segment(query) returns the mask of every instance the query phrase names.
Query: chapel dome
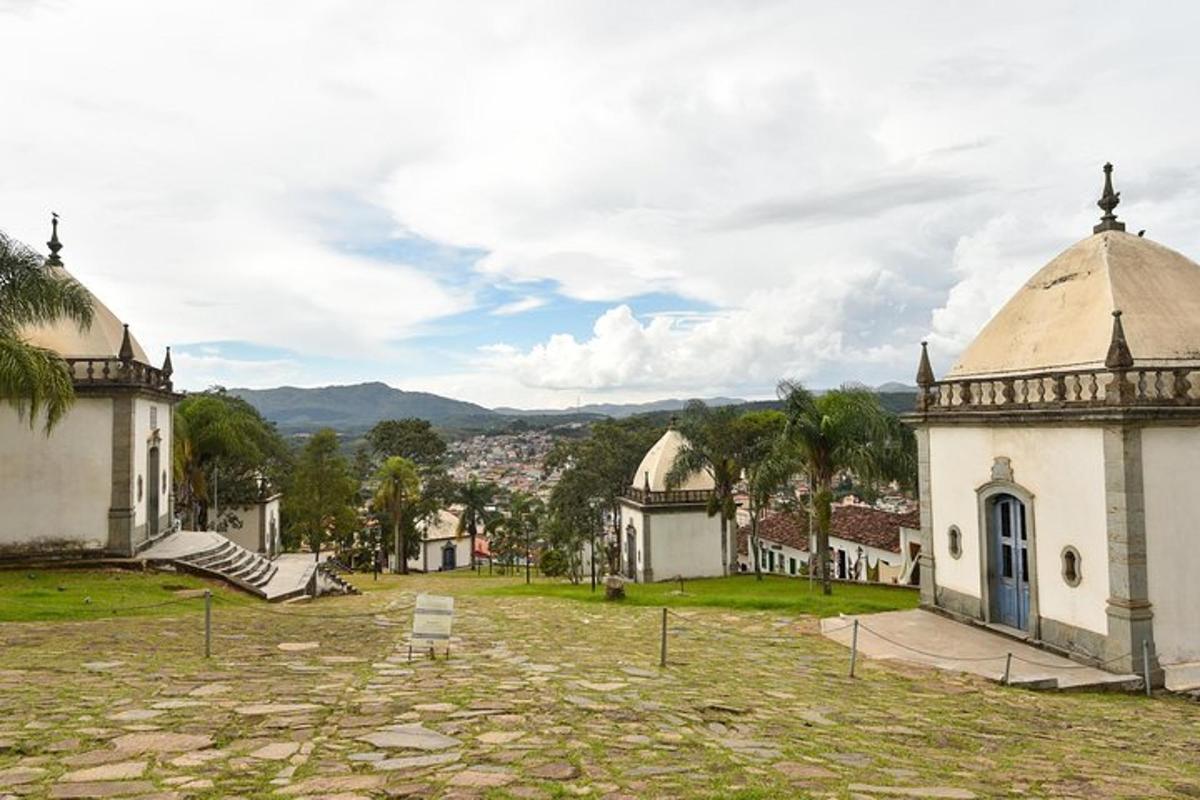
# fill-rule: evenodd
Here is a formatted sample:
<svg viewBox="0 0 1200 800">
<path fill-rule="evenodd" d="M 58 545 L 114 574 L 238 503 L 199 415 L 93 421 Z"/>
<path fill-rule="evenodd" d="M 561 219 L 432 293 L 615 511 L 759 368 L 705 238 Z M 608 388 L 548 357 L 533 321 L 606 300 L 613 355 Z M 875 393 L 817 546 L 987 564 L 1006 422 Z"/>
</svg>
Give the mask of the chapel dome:
<svg viewBox="0 0 1200 800">
<path fill-rule="evenodd" d="M 1109 212 L 1093 235 L 1068 248 L 1035 274 L 984 327 L 946 376 L 948 380 L 1079 369 L 1103 369 L 1113 339 L 1114 313 L 1118 311 L 1129 351 L 1139 366 L 1167 367 L 1200 363 L 1200 265 L 1175 251 L 1137 235 L 1127 234 L 1103 202 L 1111 195 L 1113 208 L 1117 197 L 1108 183 L 1100 205 Z"/>
<path fill-rule="evenodd" d="M 93 306 L 93 319 L 90 326 L 82 330 L 75 322 L 67 319 L 58 319 L 48 324 L 28 326 L 20 330 L 21 337 L 31 344 L 52 350 L 64 358 L 82 358 L 115 359 L 119 358 L 125 334 L 125 326 L 114 313 L 89 291 Z M 74 278 L 63 266 L 57 254 L 61 246 L 57 237 L 57 220 L 54 220 L 54 231 L 50 242 L 51 256 L 47 259 L 46 268 L 57 277 Z M 134 360 L 149 365 L 146 353 L 131 333 L 129 339 Z"/>
<path fill-rule="evenodd" d="M 693 473 L 679 485 L 668 487 L 667 478 L 679 454 L 687 442 L 686 438 L 672 426 L 663 435 L 647 452 L 642 460 L 634 477 L 632 487 L 644 490 L 648 484 L 650 491 L 685 490 L 711 490 L 715 488 L 714 481 L 707 471 L 701 470 Z"/>
</svg>

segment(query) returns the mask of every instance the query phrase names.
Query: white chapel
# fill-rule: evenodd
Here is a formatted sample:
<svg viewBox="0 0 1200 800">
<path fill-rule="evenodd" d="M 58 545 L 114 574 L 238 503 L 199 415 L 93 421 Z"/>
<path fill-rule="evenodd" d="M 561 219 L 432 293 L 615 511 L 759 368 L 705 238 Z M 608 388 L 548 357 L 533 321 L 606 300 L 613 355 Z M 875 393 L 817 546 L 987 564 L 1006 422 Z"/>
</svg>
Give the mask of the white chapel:
<svg viewBox="0 0 1200 800">
<path fill-rule="evenodd" d="M 74 404 L 47 436 L 41 425 L 22 418 L 10 406 L 0 406 L 0 555 L 24 556 L 47 552 L 96 552 L 127 557 L 171 528 L 172 409 L 179 396 L 172 391 L 170 349 L 161 368 L 151 366 L 145 352 L 130 331 L 107 307 L 93 297 L 94 320 L 86 330 L 67 320 L 20 331 L 27 342 L 56 351 L 70 365 L 76 396 Z M 68 276 L 59 253 L 62 247 L 54 219 L 45 269 Z"/>
<path fill-rule="evenodd" d="M 1090 236 L 1066 249 L 1033 275 L 983 329 L 948 373 L 936 380 L 923 344 L 917 410 L 910 418 L 917 428 L 922 542 L 920 572 L 922 605 L 986 624 L 1112 671 L 1141 674 L 1145 658 L 1156 682 L 1192 686 L 1200 681 L 1200 550 L 1192 496 L 1200 482 L 1200 265 L 1164 246 L 1126 230 L 1114 213 L 1119 200 L 1106 164 L 1101 219 Z"/>
<path fill-rule="evenodd" d="M 722 542 L 719 516 L 709 516 L 707 511 L 715 486 L 712 476 L 702 470 L 691 474 L 677 486 L 668 486 L 668 476 L 687 439 L 672 425 L 643 457 L 631 485 L 620 500 L 621 520 L 624 540 L 620 549 L 624 576 L 637 582 L 719 576 L 725 573 L 730 559 L 730 544 Z M 734 538 L 731 530 L 728 539 Z"/>
</svg>

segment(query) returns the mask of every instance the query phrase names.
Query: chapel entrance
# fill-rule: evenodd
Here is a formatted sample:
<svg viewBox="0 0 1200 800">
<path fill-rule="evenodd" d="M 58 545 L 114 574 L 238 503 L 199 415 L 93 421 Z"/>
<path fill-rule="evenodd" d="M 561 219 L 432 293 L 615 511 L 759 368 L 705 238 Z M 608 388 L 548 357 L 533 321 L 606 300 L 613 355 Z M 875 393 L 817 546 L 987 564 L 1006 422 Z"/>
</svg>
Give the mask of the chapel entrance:
<svg viewBox="0 0 1200 800">
<path fill-rule="evenodd" d="M 991 621 L 1023 631 L 1028 627 L 1030 600 L 1029 564 L 1025 506 L 1019 499 L 1003 493 L 992 500 L 988 524 L 988 571 Z"/>
<path fill-rule="evenodd" d="M 631 524 L 627 530 L 626 537 L 626 577 L 632 581 L 636 581 L 636 533 Z"/>
<path fill-rule="evenodd" d="M 453 544 L 448 544 L 442 548 L 442 562 L 441 569 L 445 571 L 454 570 L 456 567 L 456 549 Z"/>
<path fill-rule="evenodd" d="M 161 484 L 160 469 L 160 451 L 158 446 L 151 446 L 148 451 L 146 483 L 147 491 L 147 530 L 149 539 L 157 536 L 159 532 L 160 512 L 159 513 Z"/>
</svg>

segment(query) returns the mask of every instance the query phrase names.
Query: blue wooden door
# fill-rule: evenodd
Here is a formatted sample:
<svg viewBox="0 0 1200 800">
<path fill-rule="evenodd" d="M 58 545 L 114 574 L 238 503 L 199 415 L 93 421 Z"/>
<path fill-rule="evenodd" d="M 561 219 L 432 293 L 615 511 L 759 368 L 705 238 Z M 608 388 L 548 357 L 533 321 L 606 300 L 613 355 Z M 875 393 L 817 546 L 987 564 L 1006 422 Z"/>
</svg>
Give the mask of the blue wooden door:
<svg viewBox="0 0 1200 800">
<path fill-rule="evenodd" d="M 1028 558 L 1028 537 L 1025 524 L 1025 506 L 1013 496 L 1001 495 L 993 504 L 990 530 L 991 548 L 991 563 L 988 571 L 991 584 L 992 603 L 995 613 L 993 621 L 1025 631 L 1028 622 L 1030 595 Z"/>
</svg>

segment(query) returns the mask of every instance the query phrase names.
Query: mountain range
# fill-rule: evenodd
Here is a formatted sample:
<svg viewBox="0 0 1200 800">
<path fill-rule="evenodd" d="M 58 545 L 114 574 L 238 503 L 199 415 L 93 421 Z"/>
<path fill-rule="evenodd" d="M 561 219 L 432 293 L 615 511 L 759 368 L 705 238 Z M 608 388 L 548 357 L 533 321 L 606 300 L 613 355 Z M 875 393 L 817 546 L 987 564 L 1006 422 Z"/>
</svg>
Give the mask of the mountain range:
<svg viewBox="0 0 1200 800">
<path fill-rule="evenodd" d="M 644 413 L 663 413 L 682 409 L 689 400 L 669 399 L 643 403 L 611 404 L 589 404 L 569 409 L 523 409 L 500 407 L 495 409 L 430 393 L 399 390 L 380 382 L 306 388 L 286 386 L 268 389 L 233 388 L 228 392 L 244 399 L 286 433 L 310 432 L 326 426 L 345 433 L 362 433 L 381 420 L 414 417 L 426 419 L 439 428 L 464 431 L 486 431 L 503 429 L 520 420 L 537 427 L 589 421 L 606 417 L 621 418 Z M 885 405 L 893 410 L 910 409 L 916 389 L 902 384 L 890 384 L 879 389 Z M 772 405 L 773 401 L 748 402 L 737 398 L 716 397 L 704 399 L 710 405 Z"/>
</svg>

